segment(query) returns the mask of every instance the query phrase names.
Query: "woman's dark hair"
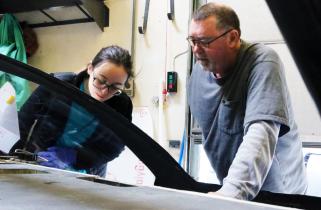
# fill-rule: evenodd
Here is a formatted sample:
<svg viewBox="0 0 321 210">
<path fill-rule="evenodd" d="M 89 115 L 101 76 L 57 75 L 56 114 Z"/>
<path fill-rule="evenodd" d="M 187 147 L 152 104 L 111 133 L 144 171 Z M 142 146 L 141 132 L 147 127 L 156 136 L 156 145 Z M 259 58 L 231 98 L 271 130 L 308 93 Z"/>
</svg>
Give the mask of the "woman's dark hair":
<svg viewBox="0 0 321 210">
<path fill-rule="evenodd" d="M 92 61 L 93 68 L 94 67 L 98 66 L 101 64 L 108 61 L 117 65 L 121 65 L 125 68 L 127 75 L 128 73 L 128 78 L 133 77 L 132 66 L 131 56 L 127 49 L 126 50 L 118 46 L 114 45 L 113 45 L 101 49 L 97 54 Z"/>
</svg>

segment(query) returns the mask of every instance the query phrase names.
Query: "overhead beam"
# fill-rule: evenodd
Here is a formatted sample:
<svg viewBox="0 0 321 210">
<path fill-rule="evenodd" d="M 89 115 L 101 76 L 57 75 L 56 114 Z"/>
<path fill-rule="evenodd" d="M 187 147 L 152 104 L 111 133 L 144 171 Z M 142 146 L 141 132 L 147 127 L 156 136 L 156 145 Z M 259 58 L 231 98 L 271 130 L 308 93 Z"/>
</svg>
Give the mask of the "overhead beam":
<svg viewBox="0 0 321 210">
<path fill-rule="evenodd" d="M 11 13 L 28 12 L 38 10 L 43 10 L 48 9 L 52 7 L 67 6 L 75 6 L 75 3 L 81 3 L 81 1 L 79 0 L 1 0 L 0 7 L 0 13 Z"/>
</svg>

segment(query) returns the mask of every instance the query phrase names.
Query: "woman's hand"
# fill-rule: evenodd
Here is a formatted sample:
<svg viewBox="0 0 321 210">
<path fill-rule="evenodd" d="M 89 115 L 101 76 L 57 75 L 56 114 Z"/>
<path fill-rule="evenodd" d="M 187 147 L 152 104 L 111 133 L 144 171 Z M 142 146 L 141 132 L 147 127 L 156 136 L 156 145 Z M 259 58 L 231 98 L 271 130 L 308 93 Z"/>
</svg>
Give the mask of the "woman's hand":
<svg viewBox="0 0 321 210">
<path fill-rule="evenodd" d="M 49 147 L 46 151 L 42 151 L 37 153 L 37 155 L 41 157 L 44 161 L 39 162 L 40 165 L 50 167 L 61 169 L 73 168 L 72 167 L 72 166 L 76 161 L 76 150 L 72 149 L 73 148 L 57 147 Z"/>
</svg>

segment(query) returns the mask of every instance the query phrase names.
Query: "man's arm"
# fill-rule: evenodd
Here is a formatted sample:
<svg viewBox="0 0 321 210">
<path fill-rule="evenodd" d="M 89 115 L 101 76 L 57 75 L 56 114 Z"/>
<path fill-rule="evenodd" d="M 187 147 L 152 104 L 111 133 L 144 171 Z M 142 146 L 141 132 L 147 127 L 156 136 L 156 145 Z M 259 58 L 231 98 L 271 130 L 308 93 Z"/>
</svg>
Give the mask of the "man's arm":
<svg viewBox="0 0 321 210">
<path fill-rule="evenodd" d="M 257 195 L 261 188 L 272 164 L 274 154 L 280 129 L 280 124 L 272 121 L 258 121 L 260 122 L 255 122 L 247 126 L 246 133 L 229 170 L 227 176 L 223 181 L 223 186 L 218 192 L 219 194 L 240 199 L 252 200 Z"/>
</svg>

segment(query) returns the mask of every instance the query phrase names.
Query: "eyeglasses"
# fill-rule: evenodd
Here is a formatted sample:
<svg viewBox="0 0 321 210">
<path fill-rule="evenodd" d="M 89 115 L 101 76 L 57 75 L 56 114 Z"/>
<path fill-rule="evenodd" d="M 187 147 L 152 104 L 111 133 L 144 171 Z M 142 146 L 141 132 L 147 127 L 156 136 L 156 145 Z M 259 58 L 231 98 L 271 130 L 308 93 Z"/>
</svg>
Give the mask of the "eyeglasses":
<svg viewBox="0 0 321 210">
<path fill-rule="evenodd" d="M 93 72 L 93 86 L 99 90 L 102 90 L 107 88 L 110 93 L 115 96 L 116 95 L 120 95 L 122 92 L 122 88 L 117 87 L 113 84 L 108 84 L 107 81 L 106 81 L 95 76 L 94 70 Z"/>
<path fill-rule="evenodd" d="M 233 30 L 234 29 L 230 29 L 218 36 L 213 38 L 214 37 L 206 37 L 197 39 L 191 36 L 187 37 L 187 41 L 188 41 L 191 47 L 195 47 L 197 43 L 199 45 L 197 46 L 204 48 L 208 48 L 210 44 L 222 37 Z"/>
</svg>

